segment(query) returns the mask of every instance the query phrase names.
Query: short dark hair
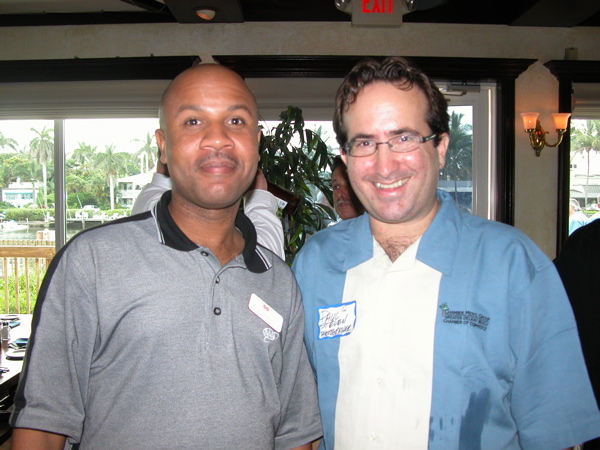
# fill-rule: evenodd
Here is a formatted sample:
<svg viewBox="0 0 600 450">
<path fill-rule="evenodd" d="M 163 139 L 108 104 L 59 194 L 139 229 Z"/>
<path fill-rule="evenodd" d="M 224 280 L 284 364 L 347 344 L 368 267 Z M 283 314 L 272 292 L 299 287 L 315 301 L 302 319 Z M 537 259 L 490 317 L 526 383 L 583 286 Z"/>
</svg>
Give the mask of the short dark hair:
<svg viewBox="0 0 600 450">
<path fill-rule="evenodd" d="M 433 144 L 438 146 L 441 134 L 449 132 L 449 118 L 446 99 L 432 81 L 413 63 L 401 57 L 388 57 L 384 59 L 367 58 L 357 63 L 344 80 L 337 92 L 333 125 L 338 143 L 342 147 L 347 143 L 348 139 L 347 131 L 344 124 L 344 116 L 351 104 L 355 102 L 358 95 L 364 87 L 374 82 L 380 81 L 392 83 L 397 89 L 409 90 L 415 85 L 422 90 L 428 101 L 429 106 L 426 121 L 432 133 L 437 134 Z"/>
<path fill-rule="evenodd" d="M 340 155 L 336 155 L 333 160 L 331 167 L 331 172 L 333 176 L 333 173 L 337 168 L 341 166 L 345 167 L 345 165 Z"/>
</svg>

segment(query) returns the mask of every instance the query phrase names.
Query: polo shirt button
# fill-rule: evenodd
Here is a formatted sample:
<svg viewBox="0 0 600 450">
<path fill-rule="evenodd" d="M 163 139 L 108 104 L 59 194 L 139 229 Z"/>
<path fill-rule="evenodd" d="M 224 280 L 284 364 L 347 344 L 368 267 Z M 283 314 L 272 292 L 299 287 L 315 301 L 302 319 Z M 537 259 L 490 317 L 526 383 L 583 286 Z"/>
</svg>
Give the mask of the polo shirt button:
<svg viewBox="0 0 600 450">
<path fill-rule="evenodd" d="M 209 255 L 208 252 L 204 251 L 201 251 L 201 255 L 207 257 Z"/>
<path fill-rule="evenodd" d="M 213 311 L 215 315 L 220 315 L 221 313 L 221 309 L 219 307 L 215 307 Z"/>
<path fill-rule="evenodd" d="M 377 435 L 373 432 L 369 434 L 369 439 L 372 441 L 376 441 L 377 439 Z"/>
</svg>

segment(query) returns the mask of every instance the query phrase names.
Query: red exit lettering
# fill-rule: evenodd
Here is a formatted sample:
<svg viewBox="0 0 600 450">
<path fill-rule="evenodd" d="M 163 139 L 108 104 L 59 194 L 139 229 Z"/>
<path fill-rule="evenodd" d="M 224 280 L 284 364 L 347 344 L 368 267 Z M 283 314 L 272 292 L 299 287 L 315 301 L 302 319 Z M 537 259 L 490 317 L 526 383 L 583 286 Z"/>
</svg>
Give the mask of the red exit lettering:
<svg viewBox="0 0 600 450">
<path fill-rule="evenodd" d="M 370 0 L 362 0 L 362 13 L 393 13 L 393 0 L 373 0 L 373 4 L 371 9 L 369 9 L 370 4 Z"/>
</svg>

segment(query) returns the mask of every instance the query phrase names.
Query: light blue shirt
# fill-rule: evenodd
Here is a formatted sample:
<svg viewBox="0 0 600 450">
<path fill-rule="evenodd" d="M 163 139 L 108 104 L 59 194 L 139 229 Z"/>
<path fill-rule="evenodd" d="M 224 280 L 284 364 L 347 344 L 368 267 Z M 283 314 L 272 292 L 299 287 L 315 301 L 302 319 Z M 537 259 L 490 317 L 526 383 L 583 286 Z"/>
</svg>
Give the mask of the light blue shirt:
<svg viewBox="0 0 600 450">
<path fill-rule="evenodd" d="M 512 227 L 459 212 L 448 194 L 438 191 L 441 207 L 420 242 L 417 259 L 442 273 L 435 332 L 434 369 L 429 439 L 429 449 L 530 448 L 541 449 L 566 448 L 600 435 L 600 417 L 590 385 L 580 348 L 573 314 L 560 279 L 551 261 L 522 233 Z M 321 231 L 310 238 L 294 262 L 293 268 L 301 288 L 305 310 L 305 342 L 317 381 L 324 432 L 323 448 L 334 449 L 335 411 L 339 377 L 337 354 L 341 337 L 318 339 L 317 308 L 341 303 L 346 271 L 373 257 L 372 240 L 368 214 Z"/>
</svg>

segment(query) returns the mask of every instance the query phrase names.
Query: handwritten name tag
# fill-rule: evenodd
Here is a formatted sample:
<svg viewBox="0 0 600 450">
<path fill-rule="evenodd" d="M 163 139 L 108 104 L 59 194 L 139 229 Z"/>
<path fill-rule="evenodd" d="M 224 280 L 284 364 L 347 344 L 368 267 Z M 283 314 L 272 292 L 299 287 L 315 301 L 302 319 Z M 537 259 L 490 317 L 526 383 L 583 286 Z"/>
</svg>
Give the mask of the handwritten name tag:
<svg viewBox="0 0 600 450">
<path fill-rule="evenodd" d="M 327 307 L 317 308 L 318 320 L 318 339 L 326 339 L 344 336 L 349 334 L 354 330 L 356 319 L 356 302 L 355 301 Z"/>
<path fill-rule="evenodd" d="M 251 311 L 268 325 L 274 330 L 279 333 L 281 332 L 283 323 L 283 317 L 276 311 L 261 299 L 256 294 L 252 294 L 248 306 Z"/>
</svg>

